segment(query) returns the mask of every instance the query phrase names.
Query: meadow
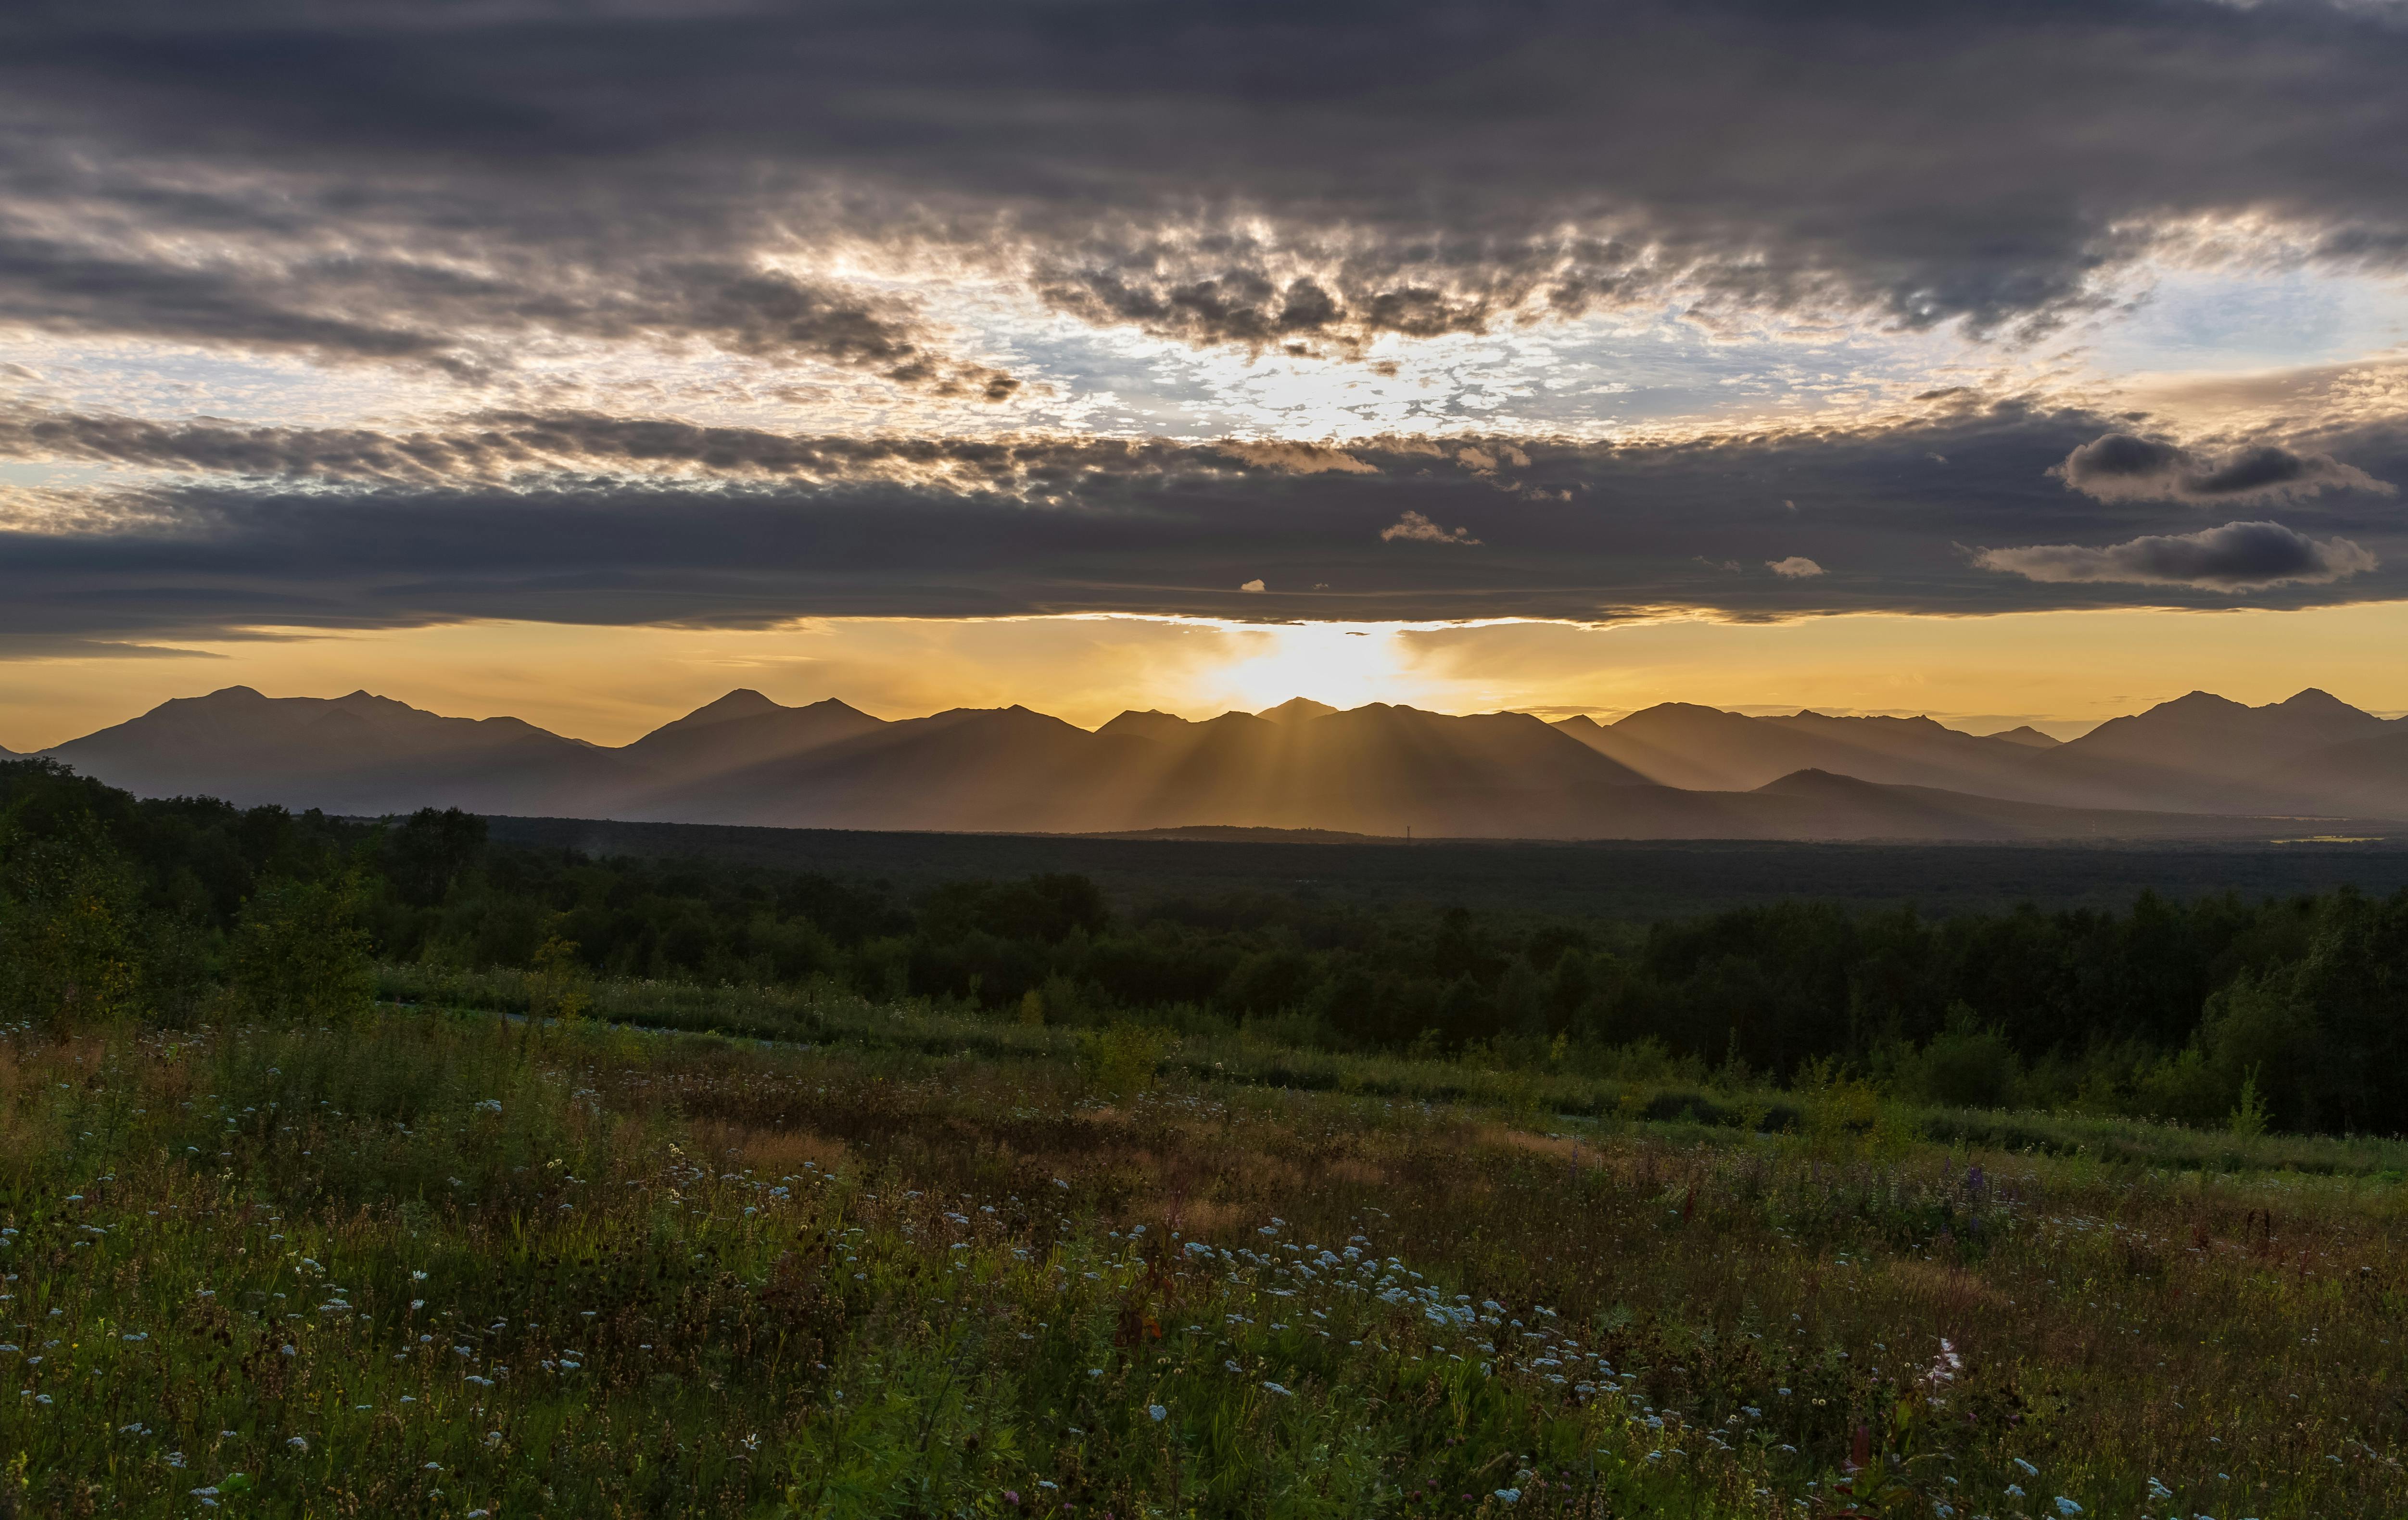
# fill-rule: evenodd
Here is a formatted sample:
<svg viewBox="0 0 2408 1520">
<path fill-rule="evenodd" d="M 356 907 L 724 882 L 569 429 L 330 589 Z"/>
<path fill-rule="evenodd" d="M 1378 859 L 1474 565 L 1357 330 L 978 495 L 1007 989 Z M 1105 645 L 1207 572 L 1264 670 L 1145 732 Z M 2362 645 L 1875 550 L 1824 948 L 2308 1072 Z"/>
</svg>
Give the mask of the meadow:
<svg viewBox="0 0 2408 1520">
<path fill-rule="evenodd" d="M 849 998 L 603 983 L 545 1020 L 480 1008 L 548 991 L 385 969 L 383 1003 L 342 1020 L 59 1018 L 0 1038 L 0 1514 L 78 1514 L 1468 1515 L 2344 1516 L 2408 1513 L 2401 1142 L 2178 1129 L 2129 1120 L 1913 1109 L 1832 1073 L 1761 1091 L 1353 1056 L 1138 1029 L 1058 1030 Z"/>
</svg>

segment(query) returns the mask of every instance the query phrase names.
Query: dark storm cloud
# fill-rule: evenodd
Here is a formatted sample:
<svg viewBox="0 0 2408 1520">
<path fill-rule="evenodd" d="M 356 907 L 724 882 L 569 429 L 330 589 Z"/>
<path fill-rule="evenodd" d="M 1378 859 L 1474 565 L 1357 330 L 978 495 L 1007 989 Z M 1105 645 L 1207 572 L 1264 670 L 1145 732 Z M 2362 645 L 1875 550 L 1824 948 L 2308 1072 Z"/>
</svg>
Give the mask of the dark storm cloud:
<svg viewBox="0 0 2408 1520">
<path fill-rule="evenodd" d="M 1979 551 L 1973 560 L 1980 567 L 2019 575 L 2040 582 L 2116 582 L 2247 591 L 2286 584 L 2318 584 L 2341 581 L 2378 567 L 2378 559 L 2357 543 L 2341 537 L 2320 542 L 2275 522 L 2234 522 L 2188 534 L 2147 536 L 2100 549 L 2057 544 Z"/>
<path fill-rule="evenodd" d="M 2298 452 L 2276 444 L 2260 444 L 2209 456 L 2177 444 L 2120 432 L 2107 434 L 2073 451 L 2056 471 L 2069 485 L 2102 501 L 2180 501 L 2204 505 L 2258 505 L 2298 500 L 2329 491 L 2357 490 L 2389 495 L 2395 488 L 2326 454 Z"/>
<path fill-rule="evenodd" d="M 440 332 L 294 306 L 290 288 L 245 271 L 194 266 L 100 251 L 84 243 L 0 232 L 0 323 L 50 331 L 120 333 L 265 349 L 294 349 L 339 358 L 444 362 L 451 343 Z"/>
<path fill-rule="evenodd" d="M 2348 493 L 2286 510 L 2293 523 L 2180 531 L 2187 508 L 2093 500 L 2064 490 L 2049 467 L 2103 431 L 2100 417 L 1969 404 L 1919 425 L 1617 448 L 1541 439 L 1382 437 L 1334 446 L 1026 437 L 991 439 L 810 437 L 584 414 L 486 414 L 410 434 L 153 423 L 29 412 L 0 414 L 0 457 L 102 464 L 181 475 L 50 511 L 21 505 L 0 537 L 0 638 L 178 641 L 246 627 L 397 625 L 490 616 L 575 623 L 752 625 L 805 615 L 960 615 L 1114 611 L 1266 618 L 1612 618 L 1684 607 L 1741 620 L 1850 611 L 1976 613 L 2073 607 L 2300 605 L 2408 595 L 2408 551 L 2395 501 Z M 2408 431 L 2356 433 L 2350 454 L 2390 474 L 2408 466 Z M 1961 544 L 2058 546 L 1969 552 Z"/>
<path fill-rule="evenodd" d="M 298 351 L 330 362 L 378 361 L 423 365 L 471 380 L 510 364 L 510 336 L 535 329 L 587 337 L 694 340 L 775 363 L 812 361 L 865 371 L 933 394 L 1005 400 L 1021 383 L 1002 370 L 950 357 L 910 304 L 820 281 L 721 263 L 682 260 L 577 279 L 542 266 L 469 272 L 410 259 L 269 247 L 211 259 L 144 251 L 121 242 L 10 232 L 0 206 L 0 323 L 45 331 L 122 334 L 274 351 Z"/>
<path fill-rule="evenodd" d="M 2244 212 L 2300 224 L 2318 258 L 2396 270 L 2408 253 L 2408 28 L 2389 7 L 2300 1 L 2248 6 L 2143 0 L 1887 3 L 1440 4 L 882 0 L 875 4 L 331 6 L 305 0 L 86 0 L 10 7 L 0 25 L 0 159 L 18 243 L 0 298 L 19 321 L 424 360 L 467 339 L 462 324 L 653 328 L 916 376 L 927 339 L 880 336 L 894 319 L 849 295 L 745 287 L 767 252 L 823 246 L 938 249 L 1019 279 L 1063 312 L 1190 340 L 1350 353 L 1382 334 L 1422 337 L 1676 295 L 1709 320 L 1749 308 L 1866 308 L 1901 324 L 2043 325 L 2093 298 L 2085 282 L 2188 218 Z M 929 358 L 931 383 L 982 395 L 996 382 Z M 221 265 L 186 265 L 189 237 L 221 239 L 242 254 Z"/>
<path fill-rule="evenodd" d="M 1224 473 L 1249 468 L 1289 474 L 1370 470 L 1342 450 L 1305 443 L 1235 441 L 1204 449 L 1152 440 L 1037 436 L 988 439 L 903 436 L 798 436 L 756 429 L 579 412 L 476 414 L 442 427 L 408 431 L 242 425 L 207 420 L 174 423 L 114 415 L 86 415 L 0 407 L 0 458 L 70 461 L 302 481 L 454 487 L 498 485 L 530 476 L 580 478 L 648 471 L 701 472 L 717 481 L 783 480 L 814 483 L 913 483 L 1015 494 L 1063 489 L 1107 476 Z"/>
</svg>

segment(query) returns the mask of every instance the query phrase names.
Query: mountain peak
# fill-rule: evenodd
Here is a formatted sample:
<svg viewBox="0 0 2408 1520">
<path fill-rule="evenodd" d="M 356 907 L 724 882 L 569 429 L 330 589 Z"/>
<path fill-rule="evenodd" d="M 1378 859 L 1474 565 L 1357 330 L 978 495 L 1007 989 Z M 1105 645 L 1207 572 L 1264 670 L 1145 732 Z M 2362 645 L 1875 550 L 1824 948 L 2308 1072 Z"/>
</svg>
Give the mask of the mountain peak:
<svg viewBox="0 0 2408 1520">
<path fill-rule="evenodd" d="M 353 712 L 366 711 L 381 713 L 392 712 L 411 712 L 418 711 L 400 700 L 374 694 L 363 688 L 327 701 L 327 707 Z"/>
<path fill-rule="evenodd" d="M 2221 695 L 2201 690 L 2193 690 L 2180 697 L 2153 706 L 2147 712 L 2172 712 L 2202 715 L 2247 710 L 2245 705 Z"/>
<path fill-rule="evenodd" d="M 697 727 L 758 716 L 767 713 L 789 710 L 759 692 L 749 688 L 737 688 L 663 726 L 666 728 Z"/>
<path fill-rule="evenodd" d="M 781 706 L 756 690 L 749 688 L 736 688 L 698 710 L 695 714 L 713 713 L 728 716 L 743 716 L 781 710 Z"/>
<path fill-rule="evenodd" d="M 1254 715 L 1272 723 L 1293 723 L 1330 716 L 1339 710 L 1332 706 L 1299 696 L 1263 710 Z"/>
<path fill-rule="evenodd" d="M 2062 741 L 2028 724 L 1985 736 L 1986 738 L 2037 749 L 2053 749 Z"/>
<path fill-rule="evenodd" d="M 2306 715 L 2363 715 L 2361 710 L 2318 688 L 2310 687 L 2303 690 L 2275 706 L 2281 710 Z"/>
<path fill-rule="evenodd" d="M 1102 736 L 1155 739 L 1169 739 L 1197 732 L 1201 727 L 1177 715 L 1155 710 L 1129 710 L 1122 712 L 1094 731 Z"/>
</svg>

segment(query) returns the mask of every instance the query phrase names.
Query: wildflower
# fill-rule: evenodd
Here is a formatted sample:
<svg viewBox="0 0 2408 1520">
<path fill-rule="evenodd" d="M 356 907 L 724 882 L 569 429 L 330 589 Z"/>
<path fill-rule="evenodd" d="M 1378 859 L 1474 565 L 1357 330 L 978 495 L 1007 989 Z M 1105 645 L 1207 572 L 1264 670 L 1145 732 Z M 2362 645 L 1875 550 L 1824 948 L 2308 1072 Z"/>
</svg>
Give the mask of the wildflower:
<svg viewBox="0 0 2408 1520">
<path fill-rule="evenodd" d="M 2011 1459 L 2014 1466 L 2019 1469 L 2028 1476 L 2037 1476 L 2039 1471 L 2038 1468 L 2024 1458 L 2016 1457 Z"/>
<path fill-rule="evenodd" d="M 2082 1507 L 2074 1501 L 2059 1495 L 2055 1501 L 2060 1515 L 2069 1517 L 2083 1513 Z"/>
<path fill-rule="evenodd" d="M 297 1349 L 293 1343 L 287 1343 L 280 1346 L 280 1355 L 290 1357 L 297 1355 Z"/>
<path fill-rule="evenodd" d="M 286 1444 L 291 1448 L 296 1451 L 306 1453 L 308 1449 L 308 1443 L 306 1437 L 297 1435 L 288 1438 Z"/>
<path fill-rule="evenodd" d="M 1517 1488 L 1500 1488 L 1494 1491 L 1494 1497 L 1510 1505 L 1518 1502 L 1522 1491 Z"/>
<path fill-rule="evenodd" d="M 1161 1423 L 1167 1420 L 1168 1411 L 1165 1406 L 1158 1404 L 1148 1405 L 1148 1412 L 1151 1419 L 1156 1423 Z"/>
<path fill-rule="evenodd" d="M 2010 1484 L 2005 1490 L 2007 1496 L 2019 1498 L 2025 1497 L 2025 1490 L 2018 1484 Z"/>
<path fill-rule="evenodd" d="M 1293 1392 L 1277 1383 L 1266 1380 L 1261 1385 L 1267 1390 L 1284 1397 L 1293 1397 Z"/>
<path fill-rule="evenodd" d="M 1239 1373 L 1242 1371 L 1240 1365 L 1233 1359 L 1225 1359 L 1225 1369 L 1231 1373 Z"/>
</svg>

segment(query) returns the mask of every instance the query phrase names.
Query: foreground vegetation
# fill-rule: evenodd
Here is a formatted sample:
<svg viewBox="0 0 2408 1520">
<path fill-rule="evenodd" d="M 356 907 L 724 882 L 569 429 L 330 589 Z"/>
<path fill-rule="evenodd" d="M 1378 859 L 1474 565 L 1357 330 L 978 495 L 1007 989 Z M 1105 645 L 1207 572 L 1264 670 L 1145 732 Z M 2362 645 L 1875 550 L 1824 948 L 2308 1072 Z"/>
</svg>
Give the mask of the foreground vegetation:
<svg viewBox="0 0 2408 1520">
<path fill-rule="evenodd" d="M 2198 1171 L 1925 1140 L 1856 1087 L 1810 1094 L 1782 1133 L 1247 1085 L 1147 1069 L 1106 1040 L 1008 1057 L 928 1054 L 947 1031 L 887 1014 L 893 1040 L 792 1045 L 390 1007 L 341 1026 L 76 1025 L 0 1039 L 0 1355 L 16 1385 L 0 1403 L 0 1506 L 24 1513 L 1492 1514 L 1925 1515 L 2374 1516 L 2406 1512 L 2401 1191 L 2396 1178 L 2272 1171 L 2248 1141 L 2233 1171 Z"/>
<path fill-rule="evenodd" d="M 434 813 L 385 829 L 193 801 L 145 805 L 35 765 L 0 777 L 0 1515 L 332 1514 L 1188 1515 L 2215 1516 L 2231 1519 L 2408 1513 L 2404 1141 L 2284 1130 L 2251 1066 L 2222 1122 L 2188 1126 L 2118 1116 L 2141 1078 L 2042 1112 L 1933 1102 L 1987 1070 L 2012 1086 L 2109 1046 L 2026 1059 L 1999 1029 L 1957 1016 L 1926 1038 L 1805 1055 L 1779 1068 L 1570 1029 L 1354 1040 L 1287 1003 L 1253 1016 L 1221 1003 L 1117 1008 L 1057 969 L 1122 939 L 1183 942 L 1163 924 L 1093 920 L 1076 880 L 965 885 L 901 909 L 862 887 L 795 878 L 752 920 L 852 956 L 793 977 L 617 977 L 606 913 L 704 924 L 722 944 L 759 881 L 610 863 L 488 852 L 472 819 Z M 911 991 L 915 949 L 983 936 L 1063 957 L 1014 999 Z M 2339 899 L 2257 911 L 2252 925 L 2323 925 L 2248 984 L 2335 964 L 2331 925 L 2382 925 L 2395 907 Z M 1423 924 L 1518 957 L 1579 925 Z M 1232 950 L 1265 931 L 1234 901 L 1192 943 Z M 2142 1068 L 2221 1069 L 2212 1032 Z M 1665 940 L 1608 949 L 1628 988 Z M 1364 942 L 1406 954 L 1409 924 L 1376 921 Z M 2145 939 L 2155 908 L 2098 930 Z"/>
</svg>

